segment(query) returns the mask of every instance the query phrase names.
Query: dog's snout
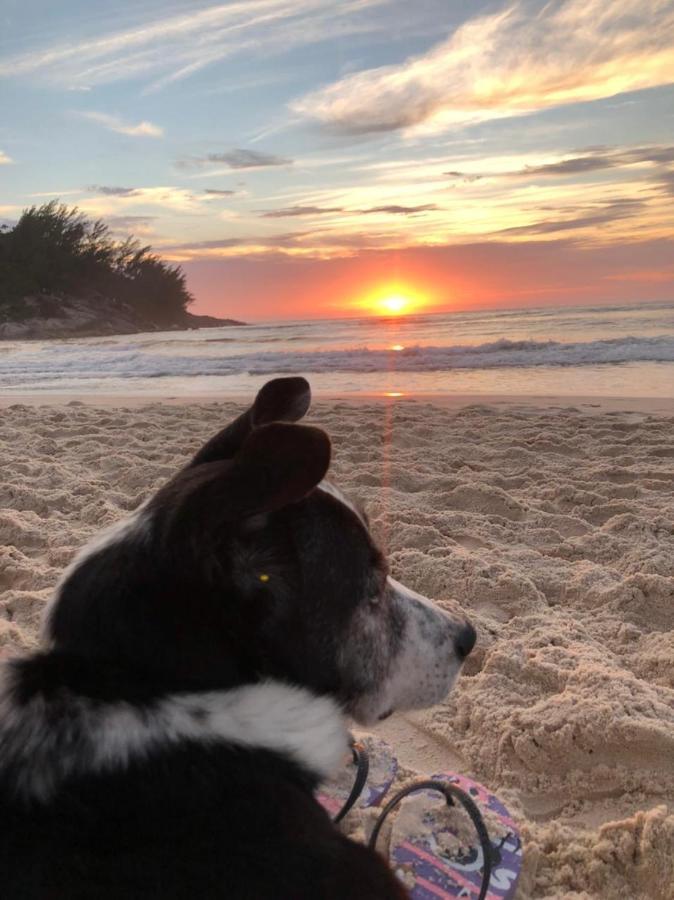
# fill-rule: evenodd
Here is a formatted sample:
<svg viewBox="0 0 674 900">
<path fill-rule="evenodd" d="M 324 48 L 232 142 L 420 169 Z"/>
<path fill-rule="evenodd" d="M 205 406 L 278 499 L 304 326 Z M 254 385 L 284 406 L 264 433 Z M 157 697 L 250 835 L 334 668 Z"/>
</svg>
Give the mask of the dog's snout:
<svg viewBox="0 0 674 900">
<path fill-rule="evenodd" d="M 466 623 L 459 631 L 455 639 L 455 647 L 457 655 L 463 660 L 470 654 L 474 647 L 477 635 L 475 629 L 470 623 Z"/>
<path fill-rule="evenodd" d="M 385 715 L 392 709 L 397 710 L 426 708 L 442 701 L 447 695 L 460 672 L 461 665 L 473 649 L 476 642 L 476 633 L 458 608 L 450 610 L 407 588 L 389 576 L 388 581 L 392 609 L 403 626 L 402 634 L 392 658 L 388 676 L 381 690 L 375 694 L 371 716 L 366 709 L 362 716 L 363 725 Z"/>
</svg>

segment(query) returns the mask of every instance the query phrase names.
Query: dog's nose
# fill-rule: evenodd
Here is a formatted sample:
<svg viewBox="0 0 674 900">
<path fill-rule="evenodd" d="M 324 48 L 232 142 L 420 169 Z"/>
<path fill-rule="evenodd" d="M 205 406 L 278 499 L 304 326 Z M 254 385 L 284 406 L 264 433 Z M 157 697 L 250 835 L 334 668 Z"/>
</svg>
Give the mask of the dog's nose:
<svg viewBox="0 0 674 900">
<path fill-rule="evenodd" d="M 455 646 L 456 652 L 460 659 L 464 660 L 469 655 L 473 649 L 476 641 L 476 632 L 474 628 L 470 623 L 466 623 L 458 633 L 455 639 Z"/>
</svg>

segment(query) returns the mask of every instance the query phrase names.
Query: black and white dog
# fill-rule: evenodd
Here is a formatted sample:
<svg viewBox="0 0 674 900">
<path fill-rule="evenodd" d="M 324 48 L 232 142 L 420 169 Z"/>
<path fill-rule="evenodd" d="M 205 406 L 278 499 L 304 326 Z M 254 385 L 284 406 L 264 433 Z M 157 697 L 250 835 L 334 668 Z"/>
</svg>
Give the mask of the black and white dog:
<svg viewBox="0 0 674 900">
<path fill-rule="evenodd" d="M 205 445 L 193 460 L 128 520 L 87 546 L 63 576 L 47 617 L 44 650 L 6 663 L 0 677 L 0 895 L 7 900 L 106 900 L 219 898 L 261 900 L 404 898 L 405 892 L 378 855 L 342 836 L 313 797 L 317 785 L 343 762 L 349 745 L 344 715 L 369 725 L 396 709 L 429 706 L 445 697 L 476 639 L 473 628 L 392 580 L 362 514 L 325 480 L 331 445 L 323 430 L 295 424 L 307 411 L 311 394 L 304 378 L 269 381 L 248 410 Z"/>
</svg>

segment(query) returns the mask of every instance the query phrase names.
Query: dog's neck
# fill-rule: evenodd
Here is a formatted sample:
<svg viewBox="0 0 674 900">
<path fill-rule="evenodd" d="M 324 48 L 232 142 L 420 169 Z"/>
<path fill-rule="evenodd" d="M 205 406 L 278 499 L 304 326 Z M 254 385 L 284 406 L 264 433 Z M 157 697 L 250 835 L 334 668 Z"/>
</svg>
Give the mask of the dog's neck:
<svg viewBox="0 0 674 900">
<path fill-rule="evenodd" d="M 341 710 L 332 698 L 316 696 L 306 689 L 272 681 L 220 690 L 169 693 L 144 702 L 96 699 L 62 687 L 50 692 L 27 690 L 23 679 L 29 672 L 30 660 L 4 664 L 0 679 L 0 770 L 10 771 L 18 793 L 46 802 L 63 782 L 74 777 L 117 771 L 158 751 L 190 743 L 229 745 L 275 752 L 291 760 L 318 783 L 334 771 L 348 752 L 348 733 Z"/>
</svg>

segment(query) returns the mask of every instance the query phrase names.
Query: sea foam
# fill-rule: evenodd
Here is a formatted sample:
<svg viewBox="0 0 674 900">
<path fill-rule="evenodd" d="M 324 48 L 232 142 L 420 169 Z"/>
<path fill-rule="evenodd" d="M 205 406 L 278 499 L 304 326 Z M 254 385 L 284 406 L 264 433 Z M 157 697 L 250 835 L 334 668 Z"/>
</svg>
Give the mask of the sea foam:
<svg viewBox="0 0 674 900">
<path fill-rule="evenodd" d="M 598 366 L 636 362 L 674 362 L 674 336 L 628 337 L 581 342 L 571 342 L 498 339 L 487 343 L 445 346 L 408 346 L 398 350 L 357 348 L 303 351 L 263 352 L 232 354 L 225 343 L 220 353 L 206 352 L 203 344 L 193 350 L 185 344 L 178 353 L 151 351 L 147 343 L 143 346 L 130 339 L 114 346 L 83 342 L 25 344 L 6 347 L 0 357 L 0 385 L 11 387 L 64 378 L 70 380 L 98 379 L 102 377 L 127 378 L 159 378 L 165 376 L 214 376 L 341 372 L 348 373 L 403 372 L 439 372 L 460 369 L 476 369 Z"/>
</svg>

